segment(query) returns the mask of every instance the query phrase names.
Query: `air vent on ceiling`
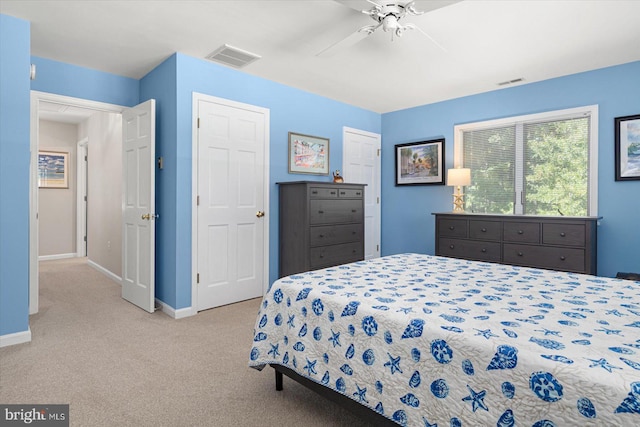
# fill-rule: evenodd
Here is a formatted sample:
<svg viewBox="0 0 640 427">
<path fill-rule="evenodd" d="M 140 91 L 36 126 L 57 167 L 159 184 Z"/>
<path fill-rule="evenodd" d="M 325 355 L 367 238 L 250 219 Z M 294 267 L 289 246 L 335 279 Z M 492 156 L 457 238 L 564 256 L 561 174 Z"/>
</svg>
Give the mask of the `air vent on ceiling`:
<svg viewBox="0 0 640 427">
<path fill-rule="evenodd" d="M 516 79 L 505 81 L 497 83 L 498 86 L 502 86 L 507 85 L 518 83 L 524 81 L 524 79 L 522 78 L 516 78 Z"/>
<path fill-rule="evenodd" d="M 236 68 L 241 68 L 262 57 L 253 53 L 225 44 L 205 57 L 207 59 L 226 65 Z"/>
</svg>

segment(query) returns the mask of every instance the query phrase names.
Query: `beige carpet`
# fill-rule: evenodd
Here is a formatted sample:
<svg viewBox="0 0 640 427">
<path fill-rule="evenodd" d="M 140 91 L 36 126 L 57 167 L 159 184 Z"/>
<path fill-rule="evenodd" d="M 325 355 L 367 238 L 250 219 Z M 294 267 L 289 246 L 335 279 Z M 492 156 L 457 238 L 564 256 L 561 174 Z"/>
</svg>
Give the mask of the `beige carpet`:
<svg viewBox="0 0 640 427">
<path fill-rule="evenodd" d="M 0 349 L 0 403 L 70 404 L 70 425 L 76 426 L 365 426 L 355 416 L 285 377 L 283 392 L 275 392 L 273 370 L 269 368 L 259 372 L 247 366 L 253 328 L 260 300 L 256 299 L 206 311 L 192 317 L 176 320 L 160 312 L 149 314 L 122 299 L 119 285 L 86 264 L 84 259 L 40 262 L 40 312 L 30 318 L 32 342 Z"/>
</svg>

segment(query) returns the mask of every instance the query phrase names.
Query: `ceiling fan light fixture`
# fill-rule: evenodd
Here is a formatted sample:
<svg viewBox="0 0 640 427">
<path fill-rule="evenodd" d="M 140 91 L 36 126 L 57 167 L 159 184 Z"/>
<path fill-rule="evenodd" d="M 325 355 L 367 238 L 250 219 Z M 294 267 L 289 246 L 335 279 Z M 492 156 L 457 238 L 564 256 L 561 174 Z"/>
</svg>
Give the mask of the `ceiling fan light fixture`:
<svg viewBox="0 0 640 427">
<path fill-rule="evenodd" d="M 398 19 L 395 15 L 391 14 L 389 14 L 383 18 L 382 23 L 383 29 L 385 32 L 390 31 L 396 31 L 399 27 Z"/>
</svg>

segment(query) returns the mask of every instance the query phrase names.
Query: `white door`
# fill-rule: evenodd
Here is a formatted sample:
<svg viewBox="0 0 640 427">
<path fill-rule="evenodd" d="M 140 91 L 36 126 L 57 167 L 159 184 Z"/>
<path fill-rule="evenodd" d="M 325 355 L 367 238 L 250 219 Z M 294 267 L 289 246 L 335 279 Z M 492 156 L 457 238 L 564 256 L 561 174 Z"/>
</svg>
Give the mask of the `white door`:
<svg viewBox="0 0 640 427">
<path fill-rule="evenodd" d="M 198 311 L 262 296 L 268 274 L 265 245 L 268 221 L 266 209 L 268 198 L 267 146 L 268 142 L 268 110 L 235 102 L 211 97 L 197 100 L 198 127 L 197 132 L 197 233 L 197 264 L 196 268 L 197 304 Z"/>
<path fill-rule="evenodd" d="M 122 297 L 149 312 L 154 312 L 155 284 L 154 276 L 155 258 L 155 103 L 153 99 L 123 112 L 123 163 L 122 167 L 123 173 L 122 278 Z"/>
<path fill-rule="evenodd" d="M 381 211 L 380 206 L 381 160 L 380 156 L 381 140 L 380 134 L 344 127 L 343 132 L 343 175 L 345 182 L 353 183 L 366 184 L 365 191 L 365 259 L 380 257 L 380 243 Z"/>
</svg>

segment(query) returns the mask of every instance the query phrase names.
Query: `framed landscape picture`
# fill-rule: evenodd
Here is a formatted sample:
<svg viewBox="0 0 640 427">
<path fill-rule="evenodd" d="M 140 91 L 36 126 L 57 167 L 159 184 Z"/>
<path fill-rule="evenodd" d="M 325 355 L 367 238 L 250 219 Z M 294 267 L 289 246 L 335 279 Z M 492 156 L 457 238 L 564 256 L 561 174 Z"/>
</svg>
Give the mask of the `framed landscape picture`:
<svg viewBox="0 0 640 427">
<path fill-rule="evenodd" d="M 39 150 L 38 155 L 38 188 L 68 188 L 69 186 L 68 182 L 69 176 L 68 170 L 69 164 L 69 152 L 63 152 Z"/>
<path fill-rule="evenodd" d="M 288 157 L 288 169 L 289 173 L 293 173 L 323 175 L 329 175 L 329 139 L 307 135 L 289 132 Z"/>
<path fill-rule="evenodd" d="M 432 140 L 395 145 L 396 185 L 444 185 L 445 181 L 444 175 L 445 147 L 445 140 L 444 138 Z"/>
<path fill-rule="evenodd" d="M 615 181 L 632 180 L 640 180 L 640 115 L 627 116 L 615 118 L 615 166 L 616 174 Z"/>
</svg>

